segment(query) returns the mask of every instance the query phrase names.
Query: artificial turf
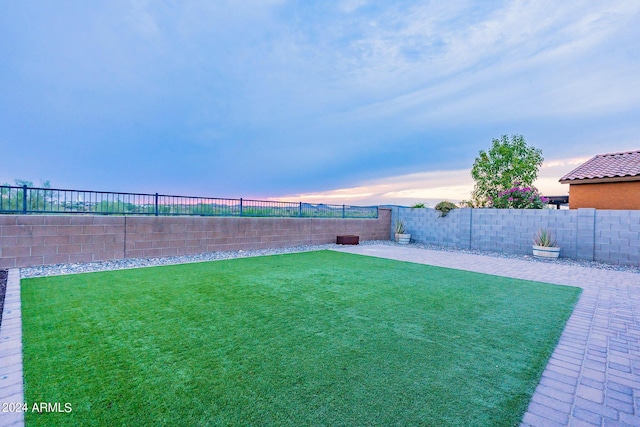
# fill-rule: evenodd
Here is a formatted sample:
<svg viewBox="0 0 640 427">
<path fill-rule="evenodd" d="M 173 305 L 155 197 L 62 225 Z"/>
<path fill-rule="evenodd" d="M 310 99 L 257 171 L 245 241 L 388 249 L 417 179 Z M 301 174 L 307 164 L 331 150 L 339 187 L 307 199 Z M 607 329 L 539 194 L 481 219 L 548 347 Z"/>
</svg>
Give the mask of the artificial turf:
<svg viewBox="0 0 640 427">
<path fill-rule="evenodd" d="M 347 426 L 358 425 L 508 426 L 518 425 L 541 374 L 578 297 L 580 289 L 329 251 L 315 252 L 22 280 L 22 297 L 25 391 L 27 404 L 39 402 L 70 404 L 71 412 L 26 412 L 27 426 L 156 425 L 188 426 L 207 425 Z"/>
</svg>

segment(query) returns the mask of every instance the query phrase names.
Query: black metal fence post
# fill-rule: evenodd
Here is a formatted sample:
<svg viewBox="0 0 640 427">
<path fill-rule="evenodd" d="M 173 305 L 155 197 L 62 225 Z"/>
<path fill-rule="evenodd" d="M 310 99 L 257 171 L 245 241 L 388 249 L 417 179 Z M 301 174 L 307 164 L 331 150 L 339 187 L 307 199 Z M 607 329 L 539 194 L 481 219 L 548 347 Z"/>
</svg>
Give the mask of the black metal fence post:
<svg viewBox="0 0 640 427">
<path fill-rule="evenodd" d="M 302 217 L 302 202 L 299 202 L 299 217 Z"/>
<path fill-rule="evenodd" d="M 342 208 L 342 218 L 345 218 L 345 206 L 343 203 Z"/>
<path fill-rule="evenodd" d="M 23 214 L 26 214 L 27 212 L 27 184 L 23 185 Z"/>
<path fill-rule="evenodd" d="M 243 216 L 243 198 L 240 198 L 240 216 Z"/>
<path fill-rule="evenodd" d="M 155 193 L 155 216 L 158 216 L 159 214 L 159 194 L 157 193 Z"/>
</svg>

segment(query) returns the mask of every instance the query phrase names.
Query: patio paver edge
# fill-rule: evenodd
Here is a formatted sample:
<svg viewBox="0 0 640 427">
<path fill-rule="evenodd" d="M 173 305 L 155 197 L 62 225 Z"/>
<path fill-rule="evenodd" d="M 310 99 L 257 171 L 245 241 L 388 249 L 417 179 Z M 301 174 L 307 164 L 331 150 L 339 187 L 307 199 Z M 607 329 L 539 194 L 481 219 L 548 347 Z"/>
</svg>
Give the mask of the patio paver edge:
<svg viewBox="0 0 640 427">
<path fill-rule="evenodd" d="M 9 269 L 5 297 L 4 308 L 2 314 L 2 324 L 0 328 L 0 426 L 24 427 L 24 413 L 20 411 L 14 411 L 17 407 L 21 408 L 24 402 L 23 370 L 22 357 L 22 332 L 20 286 L 20 269 Z"/>
</svg>

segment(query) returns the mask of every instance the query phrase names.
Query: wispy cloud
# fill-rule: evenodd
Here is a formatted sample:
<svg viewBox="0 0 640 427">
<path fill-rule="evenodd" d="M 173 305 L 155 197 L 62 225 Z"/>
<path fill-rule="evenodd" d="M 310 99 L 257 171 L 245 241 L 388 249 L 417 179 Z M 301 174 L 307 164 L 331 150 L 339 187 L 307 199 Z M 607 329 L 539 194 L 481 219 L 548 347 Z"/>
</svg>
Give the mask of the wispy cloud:
<svg viewBox="0 0 640 427">
<path fill-rule="evenodd" d="M 640 35 L 640 31 L 631 27 L 637 22 L 640 6 L 624 2 L 611 2 L 592 8 L 586 13 L 573 3 L 552 6 L 542 2 L 518 2 L 506 9 L 493 11 L 486 19 L 461 28 L 445 26 L 460 10 L 448 10 L 451 16 L 440 16 L 432 22 L 419 20 L 428 13 L 426 9 L 403 16 L 398 29 L 376 32 L 377 36 L 357 41 L 380 53 L 364 63 L 371 62 L 369 87 L 383 86 L 387 79 L 397 83 L 398 77 L 403 76 L 401 88 L 414 87 L 407 91 L 392 90 L 390 96 L 357 107 L 348 118 L 361 120 L 407 115 L 417 122 L 433 124 L 446 120 L 460 120 L 461 115 L 473 121 L 547 116 L 564 113 L 577 114 L 602 114 L 603 110 L 636 108 L 640 102 L 640 95 L 628 89 L 632 71 L 637 71 L 637 64 L 625 64 L 620 68 L 605 59 L 616 60 L 609 52 L 611 41 L 621 38 L 631 45 L 633 37 Z M 410 41 L 422 39 L 421 51 L 430 53 L 429 61 L 414 61 L 402 53 Z M 602 55 L 603 60 L 594 61 L 593 55 Z M 435 37 L 439 41 L 437 49 L 432 48 Z"/>
<path fill-rule="evenodd" d="M 247 0 L 242 2 L 191 0 L 181 2 L 119 1 L 97 4 L 73 3 L 5 2 L 0 5 L 1 28 L 0 113 L 5 119 L 0 127 L 0 144 L 7 161 L 0 174 L 5 182 L 17 177 L 49 180 L 70 186 L 94 186 L 102 189 L 186 191 L 214 195 L 328 194 L 335 188 L 355 189 L 391 177 L 440 170 L 452 178 L 471 164 L 477 152 L 502 134 L 519 133 L 551 158 L 581 157 L 604 151 L 638 148 L 640 100 L 637 77 L 640 73 L 640 3 L 621 0 L 603 2 L 563 1 L 473 2 L 344 0 L 332 3 Z M 386 200 L 459 193 L 458 184 L 447 185 L 425 178 L 385 193 L 380 185 L 357 194 L 374 193 Z M 60 168 L 72 157 L 77 158 L 73 168 Z M 21 150 L 26 146 L 32 154 L 27 160 Z M 115 178 L 113 169 L 125 171 Z"/>
<path fill-rule="evenodd" d="M 289 194 L 273 198 L 273 200 L 289 200 L 313 202 L 326 202 L 340 204 L 386 204 L 410 206 L 419 203 L 426 203 L 431 207 L 443 200 L 457 202 L 470 199 L 474 184 L 470 169 L 435 171 L 394 176 L 364 182 L 357 186 L 313 193 Z M 568 185 L 560 184 L 558 179 L 591 157 L 581 157 L 578 158 L 553 159 L 545 162 L 539 171 L 538 178 L 534 184 L 542 193 L 548 196 L 564 195 L 568 194 Z"/>
<path fill-rule="evenodd" d="M 457 201 L 468 199 L 470 190 L 473 186 L 469 170 L 456 170 L 454 171 L 436 171 L 389 177 L 384 179 L 368 181 L 358 186 L 314 193 L 307 193 L 281 196 L 287 199 L 314 202 L 319 202 L 331 200 L 335 203 L 358 204 L 396 204 L 401 205 L 414 204 L 420 202 L 426 202 L 430 203 L 446 199 Z"/>
</svg>

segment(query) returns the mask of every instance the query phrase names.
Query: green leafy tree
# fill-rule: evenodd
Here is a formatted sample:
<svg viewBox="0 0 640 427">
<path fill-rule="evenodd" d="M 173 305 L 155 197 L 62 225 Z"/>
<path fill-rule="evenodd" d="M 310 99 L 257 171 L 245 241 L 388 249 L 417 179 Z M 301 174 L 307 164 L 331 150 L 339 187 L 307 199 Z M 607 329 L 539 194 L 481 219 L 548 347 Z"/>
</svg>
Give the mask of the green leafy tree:
<svg viewBox="0 0 640 427">
<path fill-rule="evenodd" d="M 497 198 L 500 193 L 513 187 L 515 183 L 529 188 L 537 177 L 538 171 L 543 162 L 542 150 L 527 145 L 523 135 L 513 135 L 509 138 L 506 134 L 499 139 L 493 139 L 491 149 L 487 152 L 481 150 L 472 167 L 471 174 L 476 183 L 472 195 L 472 204 L 477 207 L 492 206 L 492 201 Z"/>
</svg>

